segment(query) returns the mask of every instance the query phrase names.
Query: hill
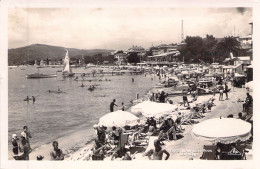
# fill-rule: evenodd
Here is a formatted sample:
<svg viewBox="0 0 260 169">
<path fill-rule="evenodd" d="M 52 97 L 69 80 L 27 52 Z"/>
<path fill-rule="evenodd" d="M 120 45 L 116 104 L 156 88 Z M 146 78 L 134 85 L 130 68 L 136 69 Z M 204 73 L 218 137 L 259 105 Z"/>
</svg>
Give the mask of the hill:
<svg viewBox="0 0 260 169">
<path fill-rule="evenodd" d="M 28 61 L 41 60 L 43 59 L 60 60 L 64 58 L 66 51 L 65 49 L 68 49 L 71 60 L 72 59 L 76 57 L 87 56 L 93 56 L 97 54 L 102 54 L 102 56 L 106 56 L 110 55 L 113 50 L 99 49 L 92 49 L 88 50 L 72 48 L 66 48 L 57 46 L 53 46 L 42 44 L 33 44 L 28 46 L 17 48 L 12 49 L 8 49 L 8 65 L 19 65 L 24 64 Z"/>
</svg>

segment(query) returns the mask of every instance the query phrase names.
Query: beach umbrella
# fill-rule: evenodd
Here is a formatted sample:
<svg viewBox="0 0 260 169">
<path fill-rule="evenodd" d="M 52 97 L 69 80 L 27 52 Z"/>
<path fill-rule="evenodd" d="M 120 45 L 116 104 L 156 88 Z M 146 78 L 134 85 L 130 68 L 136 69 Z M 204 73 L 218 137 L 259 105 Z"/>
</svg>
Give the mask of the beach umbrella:
<svg viewBox="0 0 260 169">
<path fill-rule="evenodd" d="M 192 134 L 196 137 L 204 140 L 216 143 L 219 142 L 225 144 L 229 144 L 235 142 L 239 140 L 241 141 L 245 141 L 249 139 L 251 135 L 251 124 L 240 119 L 230 118 L 216 118 L 212 119 L 209 119 L 195 125 L 192 130 Z"/>
<path fill-rule="evenodd" d="M 133 114 L 129 112 L 125 111 L 117 110 L 119 111 L 112 112 L 107 114 L 103 116 L 99 119 L 99 124 L 97 125 L 101 126 L 103 125 L 109 127 L 115 126 L 118 127 L 130 126 L 134 126 L 140 123 L 140 119 Z"/>
<path fill-rule="evenodd" d="M 165 103 L 160 103 L 148 101 L 144 101 L 144 102 L 138 104 L 132 107 L 131 108 L 131 112 L 135 113 L 133 114 L 142 113 L 143 116 L 148 117 L 153 117 L 153 116 L 157 118 L 158 117 L 168 114 L 176 113 L 178 113 L 174 111 L 177 109 L 177 106 L 171 104 Z"/>
<path fill-rule="evenodd" d="M 250 89 L 252 92 L 253 88 L 253 81 L 251 81 L 247 83 L 246 82 L 245 87 Z"/>
</svg>

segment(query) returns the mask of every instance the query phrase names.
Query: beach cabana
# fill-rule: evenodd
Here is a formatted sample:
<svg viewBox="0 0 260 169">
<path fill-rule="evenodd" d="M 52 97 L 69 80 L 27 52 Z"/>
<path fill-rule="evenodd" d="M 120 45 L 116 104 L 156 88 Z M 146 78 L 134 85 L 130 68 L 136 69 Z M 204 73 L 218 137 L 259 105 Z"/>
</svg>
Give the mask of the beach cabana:
<svg viewBox="0 0 260 169">
<path fill-rule="evenodd" d="M 113 112 L 106 114 L 99 119 L 99 124 L 97 125 L 101 126 L 103 125 L 109 127 L 115 126 L 118 127 L 130 126 L 134 126 L 140 123 L 140 119 L 133 114 L 129 112 L 125 111 L 118 110 L 118 111 Z"/>
<path fill-rule="evenodd" d="M 136 105 L 131 108 L 131 112 L 133 112 L 135 114 L 141 113 L 143 116 L 148 117 L 153 117 L 153 116 L 157 118 L 163 115 L 169 114 L 173 114 L 177 108 L 177 106 L 171 104 L 165 103 L 158 103 L 149 101 L 145 101 Z"/>
<path fill-rule="evenodd" d="M 251 135 L 251 124 L 242 120 L 233 118 L 216 118 L 207 120 L 195 125 L 192 130 L 192 134 L 197 138 L 205 140 L 213 143 L 217 143 L 219 142 L 225 144 L 229 144 L 235 142 L 239 140 L 241 141 L 245 141 L 249 139 Z"/>
</svg>

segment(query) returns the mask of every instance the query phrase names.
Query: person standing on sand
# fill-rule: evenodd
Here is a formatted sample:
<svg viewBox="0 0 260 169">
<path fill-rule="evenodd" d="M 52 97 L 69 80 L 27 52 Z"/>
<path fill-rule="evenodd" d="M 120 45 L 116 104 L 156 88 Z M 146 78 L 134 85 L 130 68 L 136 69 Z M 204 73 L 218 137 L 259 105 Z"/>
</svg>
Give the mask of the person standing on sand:
<svg viewBox="0 0 260 169">
<path fill-rule="evenodd" d="M 14 155 L 18 155 L 19 149 L 18 148 L 19 146 L 17 141 L 20 139 L 18 139 L 16 134 L 14 134 L 12 135 L 12 139 L 13 151 Z"/>
<path fill-rule="evenodd" d="M 29 139 L 32 138 L 31 134 L 27 126 L 24 126 L 23 128 L 23 132 L 21 134 L 26 140 L 26 141 L 28 145 L 27 145 L 29 149 L 30 152 L 33 150 L 31 149 Z"/>
<path fill-rule="evenodd" d="M 220 93 L 219 97 L 219 101 L 223 101 L 223 97 L 224 87 L 221 85 L 219 88 L 219 93 Z"/>
<path fill-rule="evenodd" d="M 252 96 L 248 93 L 246 93 L 247 95 L 245 102 L 243 105 L 243 112 L 247 112 L 248 114 L 248 111 L 249 107 L 253 104 L 253 100 Z"/>
<path fill-rule="evenodd" d="M 21 155 L 21 159 L 19 160 L 29 160 L 29 155 L 30 151 L 29 147 L 30 148 L 25 137 L 22 135 L 21 138 L 21 145 L 19 149 L 20 149 L 20 152 L 24 153 Z"/>
<path fill-rule="evenodd" d="M 110 104 L 110 112 L 113 112 L 114 110 L 114 106 L 118 106 L 115 104 L 116 100 L 114 98 L 113 100 Z"/>
<path fill-rule="evenodd" d="M 166 155 L 165 161 L 166 159 L 167 161 L 170 156 L 170 153 L 164 149 L 163 150 L 160 144 L 160 140 L 158 139 L 157 138 L 154 142 L 155 149 L 154 147 L 154 149 L 150 149 L 149 151 L 144 154 L 144 156 L 149 156 L 147 157 L 151 160 L 162 160 L 162 159 L 164 152 Z M 152 159 L 151 157 L 152 155 Z"/>
<path fill-rule="evenodd" d="M 54 149 L 52 149 L 54 150 L 50 152 L 51 160 L 64 160 L 64 155 L 61 149 L 58 148 L 58 142 L 57 141 L 53 141 L 53 145 L 52 143 Z"/>
<path fill-rule="evenodd" d="M 183 96 L 183 104 L 185 108 L 186 102 L 189 108 L 190 107 L 189 102 L 187 97 L 187 93 L 188 92 L 184 91 Z"/>
<path fill-rule="evenodd" d="M 225 86 L 225 87 L 224 91 L 226 96 L 226 100 L 230 99 L 228 97 L 228 89 L 229 91 L 228 86 L 226 81 Z"/>
</svg>

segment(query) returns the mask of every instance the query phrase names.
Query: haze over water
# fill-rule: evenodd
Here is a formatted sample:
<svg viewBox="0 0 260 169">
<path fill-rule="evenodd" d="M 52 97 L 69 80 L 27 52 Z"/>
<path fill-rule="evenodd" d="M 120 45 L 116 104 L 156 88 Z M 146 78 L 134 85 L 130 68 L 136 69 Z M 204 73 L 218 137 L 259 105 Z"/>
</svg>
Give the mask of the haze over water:
<svg viewBox="0 0 260 169">
<path fill-rule="evenodd" d="M 110 76 L 84 77 L 85 80 L 91 79 L 93 82 L 83 81 L 85 87 L 81 87 L 82 81 L 75 81 L 74 78 L 67 78 L 63 79 L 59 71 L 56 78 L 32 79 L 27 79 L 24 75 L 37 72 L 36 68 L 31 66 L 26 68 L 26 70 L 21 70 L 21 68 L 15 68 L 9 69 L 8 98 L 8 138 L 9 152 L 12 148 L 11 143 L 11 134 L 16 133 L 20 138 L 20 134 L 24 125 L 28 126 L 33 137 L 30 142 L 33 149 L 45 144 L 49 143 L 58 138 L 63 137 L 81 130 L 92 131 L 93 124 L 98 123 L 100 117 L 109 112 L 109 105 L 112 100 L 116 98 L 116 104 L 120 107 L 115 107 L 115 111 L 121 107 L 121 102 L 125 102 L 125 107 L 127 108 L 131 105 L 130 101 L 136 99 L 136 94 L 139 93 L 140 98 L 158 82 L 158 78 L 152 78 L 155 80 L 151 80 L 152 75 L 126 75 Z M 55 74 L 57 70 L 61 70 L 61 68 L 45 68 L 40 69 L 40 73 L 49 74 Z M 32 96 L 36 96 L 36 101 L 35 103 L 24 101 L 27 95 Z M 98 85 L 94 91 L 89 91 L 88 87 L 93 84 L 97 84 Z M 87 72 L 87 70 L 85 69 L 78 68 L 72 70 L 75 72 Z M 59 89 L 67 93 L 49 93 L 48 90 L 56 91 Z M 132 76 L 134 79 L 134 83 L 132 83 Z M 105 81 L 106 78 L 112 81 Z"/>
</svg>

